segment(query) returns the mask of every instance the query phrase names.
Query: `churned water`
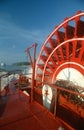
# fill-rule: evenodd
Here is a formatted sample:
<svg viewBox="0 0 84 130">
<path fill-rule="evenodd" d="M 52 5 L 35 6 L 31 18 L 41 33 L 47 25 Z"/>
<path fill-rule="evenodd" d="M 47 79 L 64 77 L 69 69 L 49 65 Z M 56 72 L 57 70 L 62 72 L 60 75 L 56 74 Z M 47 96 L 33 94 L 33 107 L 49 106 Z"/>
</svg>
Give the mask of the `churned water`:
<svg viewBox="0 0 84 130">
<path fill-rule="evenodd" d="M 32 71 L 31 66 L 15 66 L 11 65 L 7 65 L 5 66 L 0 66 L 0 75 L 3 75 L 4 72 L 8 72 L 11 73 L 8 77 L 6 76 L 1 77 L 1 83 L 0 87 L 1 85 L 1 90 L 3 90 L 6 85 L 15 80 L 18 80 L 19 76 L 19 73 L 23 73 L 21 74 L 25 75 L 30 78 L 32 74 Z"/>
</svg>

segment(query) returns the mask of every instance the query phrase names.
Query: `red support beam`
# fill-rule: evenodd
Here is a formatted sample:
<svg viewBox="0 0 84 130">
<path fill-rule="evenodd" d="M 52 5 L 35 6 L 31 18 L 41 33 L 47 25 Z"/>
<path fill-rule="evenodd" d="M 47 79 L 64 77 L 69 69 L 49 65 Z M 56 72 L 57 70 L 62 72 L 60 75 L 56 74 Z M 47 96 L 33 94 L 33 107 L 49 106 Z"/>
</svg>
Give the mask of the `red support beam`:
<svg viewBox="0 0 84 130">
<path fill-rule="evenodd" d="M 36 58 L 36 48 L 37 44 L 35 43 L 33 44 L 28 48 L 27 48 L 25 52 L 27 52 L 27 56 L 29 56 L 30 63 L 32 67 L 32 79 L 31 92 L 31 103 L 34 99 L 33 96 L 34 98 L 34 93 L 35 79 L 35 72 Z M 33 52 L 34 50 L 33 56 L 32 58 L 30 51 L 32 47 L 33 48 L 34 48 Z"/>
</svg>

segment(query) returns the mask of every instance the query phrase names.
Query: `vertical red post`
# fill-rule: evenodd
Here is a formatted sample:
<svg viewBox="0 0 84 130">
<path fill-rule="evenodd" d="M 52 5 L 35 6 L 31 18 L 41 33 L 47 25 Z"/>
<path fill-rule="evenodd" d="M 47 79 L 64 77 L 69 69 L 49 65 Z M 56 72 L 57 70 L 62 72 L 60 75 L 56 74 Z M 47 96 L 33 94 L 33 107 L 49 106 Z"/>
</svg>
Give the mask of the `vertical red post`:
<svg viewBox="0 0 84 130">
<path fill-rule="evenodd" d="M 0 78 L 0 99 L 1 97 L 1 76 Z"/>
<path fill-rule="evenodd" d="M 33 45 L 26 49 L 27 54 L 29 57 L 32 68 L 32 78 L 31 91 L 31 103 L 34 99 L 34 92 L 35 78 L 35 71 L 36 57 L 36 48 L 37 44 L 35 42 Z M 33 58 L 31 57 L 30 50 L 33 46 L 34 47 L 34 51 Z"/>
<path fill-rule="evenodd" d="M 57 92 L 57 88 L 55 88 L 55 98 L 54 111 L 54 117 L 56 117 L 57 104 L 57 99 L 58 93 Z"/>
<path fill-rule="evenodd" d="M 34 91 L 35 79 L 35 70 L 36 58 L 36 44 L 34 44 L 34 55 L 33 59 L 34 57 L 33 61 L 32 74 L 32 81 L 31 94 L 31 103 L 34 99 Z"/>
</svg>

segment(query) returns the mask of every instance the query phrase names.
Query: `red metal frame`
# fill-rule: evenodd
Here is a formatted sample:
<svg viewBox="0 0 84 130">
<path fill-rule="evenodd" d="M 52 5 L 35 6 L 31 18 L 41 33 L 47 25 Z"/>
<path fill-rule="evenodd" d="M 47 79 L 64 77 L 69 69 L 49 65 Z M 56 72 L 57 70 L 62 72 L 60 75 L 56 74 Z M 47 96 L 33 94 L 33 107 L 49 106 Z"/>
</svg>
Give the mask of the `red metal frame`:
<svg viewBox="0 0 84 130">
<path fill-rule="evenodd" d="M 37 62 L 36 79 L 40 82 L 50 82 L 54 83 L 56 79 L 57 74 L 63 69 L 65 68 L 64 63 L 67 63 L 66 68 L 70 66 L 72 68 L 74 67 L 76 69 L 80 72 L 81 70 L 81 74 L 84 75 L 84 41 L 84 32 L 83 34 L 84 26 L 84 21 L 81 20 L 81 17 L 84 17 L 84 12 L 78 11 L 77 14 L 69 18 L 65 19 L 63 23 L 56 27 L 53 32 L 49 35 L 47 39 L 42 46 L 42 48 L 38 57 Z M 40 73 L 39 74 L 39 69 L 42 72 Z M 72 24 L 73 22 L 74 24 L 74 25 Z M 61 66 L 60 68 L 58 67 Z M 59 72 L 58 70 L 59 68 Z"/>
<path fill-rule="evenodd" d="M 57 76 L 63 69 L 68 68 L 76 69 L 79 73 L 80 72 L 83 77 L 84 75 L 84 21 L 83 19 L 82 21 L 82 16 L 84 20 L 84 13 L 84 12 L 78 11 L 77 14 L 69 18 L 67 18 L 58 26 L 56 26 L 56 28 L 54 30 L 48 37 L 42 46 L 41 50 L 38 57 L 36 67 L 37 65 L 36 74 L 36 78 L 38 85 L 37 83 L 37 87 L 38 89 L 40 83 L 42 88 L 44 84 L 46 84 L 50 86 L 55 88 L 56 93 L 55 97 L 54 112 L 54 116 L 56 116 L 57 102 L 58 90 L 62 90 L 68 92 L 72 94 L 77 95 L 84 97 L 84 95 L 80 93 L 75 92 L 68 90 L 65 89 L 61 87 L 51 85 L 54 83 L 56 83 L 56 78 Z"/>
<path fill-rule="evenodd" d="M 55 98 L 54 107 L 54 117 L 56 117 L 57 111 L 57 102 L 59 93 L 58 92 L 59 90 L 65 92 L 67 92 L 71 94 L 79 96 L 84 98 L 84 94 L 78 93 L 80 92 L 73 91 L 69 89 L 63 88 L 52 83 L 56 82 L 55 81 L 57 76 L 60 72 L 61 71 L 66 68 L 74 68 L 77 70 L 84 76 L 84 31 L 83 24 L 84 26 L 84 21 L 82 22 L 80 17 L 83 16 L 84 16 L 84 13 L 82 13 L 79 11 L 76 15 L 66 19 L 65 20 L 63 23 L 56 27 L 54 31 L 49 36 L 43 45 L 41 51 L 39 55 L 37 64 L 36 64 L 36 48 L 37 44 L 35 43 L 28 48 L 26 49 L 27 55 L 29 58 L 32 68 L 32 76 L 31 95 L 31 103 L 34 99 L 34 95 L 35 77 L 35 69 L 36 65 L 37 65 L 36 77 L 36 79 L 42 84 L 40 85 L 46 84 L 50 86 L 55 89 L 55 95 L 54 100 Z M 24 126 L 24 128 L 34 129 L 34 127 L 40 129 L 49 129 L 56 128 L 57 124 L 46 110 L 43 108 L 38 104 L 38 106 L 37 106 L 34 101 L 32 106 L 32 104 L 28 104 L 28 102 L 24 103 L 26 102 L 23 103 L 20 98 L 21 98 L 22 96 L 24 100 L 23 92 L 19 91 L 20 92 L 18 93 L 22 95 L 18 97 L 16 95 L 16 99 L 13 96 L 13 93 L 10 98 L 11 99 L 12 97 L 9 107 L 7 102 L 6 108 L 7 106 L 10 108 L 13 99 L 14 100 L 15 99 L 16 104 L 17 103 L 17 108 L 15 108 L 15 104 L 12 108 L 16 110 L 12 111 L 16 113 L 17 115 L 17 109 L 19 111 L 21 107 L 21 115 L 24 111 L 23 115 L 26 113 L 27 117 L 26 118 L 22 117 L 24 118 L 24 120 L 21 118 L 20 122 L 14 117 L 16 121 L 12 122 L 17 126 L 19 126 L 20 129 Z M 69 22 L 74 20 L 76 25 L 74 27 L 69 25 Z M 11 129 L 9 122 L 7 125 L 3 126 L 2 125 L 3 129 L 10 128 Z M 34 48 L 34 52 L 33 57 L 32 59 L 31 52 L 31 48 Z M 49 94 L 47 89 L 45 92 L 46 96 L 47 95 Z M 26 123 L 26 126 L 22 124 L 22 122 Z M 6 115 L 6 119 L 9 120 L 10 118 L 9 116 L 9 119 Z M 11 112 L 9 111 L 13 109 L 7 109 L 11 114 Z M 46 127 L 44 126 L 44 122 L 46 122 Z M 60 31 L 60 29 L 64 29 L 64 31 Z M 34 123 L 34 125 L 32 125 L 32 124 L 32 119 Z M 33 115 L 33 118 L 30 119 L 30 115 L 32 117 Z M 77 86 L 70 86 L 75 88 Z M 48 125 L 48 120 L 51 123 L 49 124 Z M 39 69 L 40 69 L 41 73 L 39 73 Z M 84 90 L 84 89 L 80 88 L 80 90 Z M 16 102 L 17 101 L 18 98 L 19 100 L 19 102 Z M 42 90 L 41 92 L 41 97 L 42 95 Z M 23 111 L 23 107 L 25 110 Z M 41 109 L 39 112 L 39 108 Z M 70 128 L 70 130 L 72 129 L 74 128 Z M 21 80 L 20 78 L 19 83 Z M 47 117 L 48 115 L 49 114 L 49 117 Z M 39 91 L 39 90 L 40 89 L 36 90 Z M 25 99 L 28 100 L 28 99 L 29 98 Z M 75 103 L 74 107 L 76 105 Z M 26 106 L 29 105 L 29 107 Z M 66 101 L 66 96 L 65 99 Z M 27 109 L 24 108 L 29 108 Z M 44 113 L 46 112 L 47 114 Z M 29 127 L 28 125 L 29 122 Z M 40 111 L 40 115 L 39 113 Z"/>
<path fill-rule="evenodd" d="M 37 44 L 35 43 L 33 44 L 29 47 L 27 48 L 25 52 L 27 52 L 27 56 L 29 57 L 30 63 L 32 67 L 32 79 L 31 92 L 31 103 L 34 99 L 34 93 L 35 79 L 35 71 L 36 57 L 36 48 Z M 30 51 L 32 47 L 33 48 L 34 48 L 33 52 L 34 50 L 33 56 L 32 58 L 31 53 Z"/>
</svg>

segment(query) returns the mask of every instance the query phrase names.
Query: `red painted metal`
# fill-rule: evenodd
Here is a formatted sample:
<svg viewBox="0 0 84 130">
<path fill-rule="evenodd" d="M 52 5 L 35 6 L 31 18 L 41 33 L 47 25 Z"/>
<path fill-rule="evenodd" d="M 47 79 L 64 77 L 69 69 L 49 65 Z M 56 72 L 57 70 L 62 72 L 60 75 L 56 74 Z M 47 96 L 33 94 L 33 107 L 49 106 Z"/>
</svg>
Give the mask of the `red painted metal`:
<svg viewBox="0 0 84 130">
<path fill-rule="evenodd" d="M 83 99 L 84 98 L 84 94 L 74 91 L 72 91 L 73 87 L 81 91 L 84 91 L 84 89 L 80 87 L 76 86 L 71 86 L 71 89 L 67 89 L 59 86 L 56 84 L 56 78 L 61 71 L 66 68 L 74 68 L 84 76 L 84 21 L 80 19 L 82 18 L 80 17 L 84 17 L 84 12 L 82 12 L 78 11 L 77 14 L 69 18 L 66 18 L 63 23 L 56 27 L 52 33 L 50 34 L 45 42 L 42 46 L 42 48 L 38 57 L 37 64 L 36 61 L 36 48 L 37 44 L 36 43 L 32 45 L 28 48 L 26 50 L 27 55 L 29 58 L 32 68 L 32 83 L 30 88 L 28 89 L 31 89 L 31 104 L 30 101 L 30 96 L 26 95 L 22 92 L 24 88 L 21 89 L 20 86 L 16 89 L 14 85 L 11 84 L 8 86 L 9 90 L 7 88 L 8 94 L 0 99 L 0 109 L 4 108 L 3 113 L 1 110 L 0 113 L 0 117 L 4 117 L 0 119 L 0 130 L 10 129 L 14 130 L 19 129 L 27 129 L 31 130 L 35 129 L 40 130 L 49 130 L 54 129 L 58 130 L 59 127 L 62 126 L 67 130 L 75 130 L 73 129 L 78 127 L 71 122 L 72 123 L 65 121 L 63 122 L 62 116 L 65 117 L 65 115 L 71 117 L 68 113 L 73 114 L 74 119 L 78 119 L 77 123 L 79 120 L 81 124 L 81 129 L 83 125 L 83 129 L 84 127 L 82 120 L 84 123 L 84 115 L 83 104 L 79 106 L 78 102 L 75 106 L 71 101 L 71 99 L 69 102 L 69 96 L 73 96 L 74 95 Z M 40 105 L 43 105 L 42 96 L 42 88 L 44 84 L 52 87 L 55 91 L 54 103 L 53 107 L 54 109 L 52 113 L 47 110 L 42 106 Z M 18 79 L 19 85 L 22 81 L 22 76 L 21 74 L 19 79 L 19 81 Z M 32 59 L 31 51 L 32 47 L 34 49 L 33 57 Z M 48 90 L 46 90 L 44 95 L 49 95 Z M 69 109 L 70 107 L 72 111 L 67 110 Z M 4 102 L 5 106 L 3 107 Z M 36 66 L 36 70 L 35 72 L 35 68 Z M 58 99 L 60 100 L 58 103 Z M 39 102 L 40 104 L 36 103 Z M 60 119 L 57 118 L 60 117 Z"/>
<path fill-rule="evenodd" d="M 58 76 L 60 72 L 67 68 L 68 69 L 74 69 L 82 75 L 83 78 L 84 76 L 84 12 L 78 11 L 74 16 L 67 18 L 65 18 L 63 22 L 58 26 L 56 26 L 54 30 L 48 37 L 42 46 L 41 50 L 38 57 L 36 65 L 36 75 L 37 87 L 39 91 L 39 86 L 42 90 L 43 85 L 47 84 L 48 85 L 53 88 L 53 85 L 50 85 L 56 83 L 57 76 Z M 75 92 L 68 89 L 68 90 L 56 85 L 54 88 L 56 92 L 56 94 L 54 98 L 55 102 L 54 103 L 54 113 L 53 111 L 54 116 L 57 116 L 58 112 L 57 111 L 59 105 L 57 103 L 57 99 L 59 95 L 59 91 L 63 91 L 64 93 L 68 93 L 75 96 L 80 97 L 84 99 L 84 94 L 81 94 L 82 91 L 83 93 L 84 91 L 82 87 L 80 93 Z M 68 100 L 69 99 L 64 98 L 60 96 L 59 98 L 61 101 L 59 102 L 65 102 L 64 100 L 66 99 L 66 103 L 63 104 L 67 107 L 65 108 L 68 109 L 68 105 L 70 105 L 72 111 L 75 112 L 77 108 L 77 106 L 80 107 L 83 119 L 84 117 L 84 112 L 82 106 L 84 105 L 82 101 L 82 105 L 78 105 L 79 104 L 74 98 L 74 103 L 71 104 Z M 79 112 L 76 114 L 80 115 Z M 79 87 L 77 86 L 72 86 L 75 87 Z M 69 80 L 68 78 L 67 81 Z M 73 119 L 73 114 L 72 117 Z M 79 103 L 81 104 L 81 102 Z M 78 103 L 75 103 L 76 102 Z M 83 123 L 82 124 L 83 126 Z"/>
<path fill-rule="evenodd" d="M 63 68 L 65 66 L 62 64 L 66 63 L 68 67 L 69 63 L 70 65 L 70 67 L 73 68 L 73 65 L 80 73 L 80 70 L 82 74 L 83 76 L 84 74 L 84 40 L 84 21 L 80 19 L 83 19 L 84 17 L 84 12 L 78 11 L 77 14 L 69 18 L 66 18 L 63 23 L 61 23 L 58 27 L 57 25 L 53 32 L 49 35 L 47 39 L 42 46 L 42 48 L 38 57 L 37 64 L 36 77 L 37 81 L 46 82 L 50 82 L 54 83 L 56 79 L 57 74 L 55 74 L 59 67 L 59 73 Z M 83 71 L 81 71 L 80 66 L 81 66 L 82 70 Z M 61 66 L 60 69 L 59 66 L 60 66 Z"/>
<path fill-rule="evenodd" d="M 29 59 L 32 67 L 32 79 L 31 92 L 31 103 L 34 99 L 34 93 L 35 79 L 35 71 L 36 57 L 36 48 L 37 44 L 35 42 L 34 44 L 30 46 L 30 47 L 26 49 L 27 55 L 28 57 L 29 55 Z M 33 53 L 32 51 L 33 55 L 32 57 L 30 51 L 32 47 L 33 48 L 34 48 L 33 52 L 34 51 Z"/>
<path fill-rule="evenodd" d="M 0 101 L 0 130 L 12 130 L 10 129 L 15 130 L 24 130 L 22 129 L 27 130 L 25 129 L 34 130 L 32 129 L 43 130 L 47 129 L 49 130 L 54 129 L 58 129 L 60 126 L 66 129 L 67 130 L 75 130 L 69 126 L 60 120 L 61 119 L 56 118 L 54 119 L 53 115 L 47 110 L 39 104 L 36 102 L 35 101 L 30 103 L 29 100 L 30 100 L 29 97 L 22 93 L 23 92 L 17 89 L 17 91 L 15 87 L 16 86 L 13 86 L 9 85 L 9 89 L 10 93 L 8 96 L 4 97 L 3 96 L 1 100 Z"/>
</svg>

